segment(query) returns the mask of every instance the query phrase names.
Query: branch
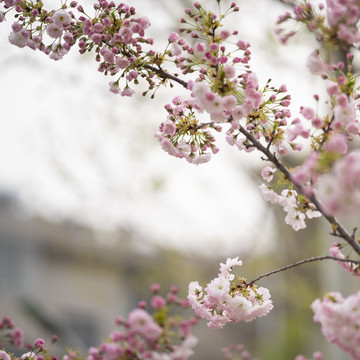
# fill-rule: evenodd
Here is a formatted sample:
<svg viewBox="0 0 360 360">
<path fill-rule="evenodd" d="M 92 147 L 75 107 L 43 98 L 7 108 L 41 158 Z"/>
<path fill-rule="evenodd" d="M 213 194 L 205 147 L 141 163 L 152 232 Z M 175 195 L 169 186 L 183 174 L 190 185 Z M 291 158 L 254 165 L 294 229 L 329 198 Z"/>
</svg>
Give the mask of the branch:
<svg viewBox="0 0 360 360">
<path fill-rule="evenodd" d="M 256 282 L 265 277 L 267 277 L 273 274 L 288 270 L 289 269 L 308 263 L 317 261 L 328 260 L 326 259 L 333 260 L 343 262 L 349 262 L 353 264 L 359 264 L 360 266 L 360 261 L 347 259 L 341 259 L 336 257 L 328 256 L 319 256 L 315 257 L 310 257 L 310 258 L 298 261 L 292 264 L 287 265 L 278 269 L 271 271 L 262 275 L 251 281 L 248 285 L 249 286 L 253 285 Z"/>
<path fill-rule="evenodd" d="M 317 198 L 313 195 L 309 196 L 306 192 L 304 187 L 296 182 L 293 177 L 289 169 L 281 162 L 279 160 L 274 153 L 273 153 L 244 128 L 245 127 L 240 126 L 240 132 L 251 142 L 253 146 L 265 155 L 268 161 L 272 162 L 276 167 L 276 168 L 284 174 L 285 178 L 291 182 L 296 188 L 298 192 L 306 198 L 313 203 L 316 208 L 334 228 L 334 233 L 336 233 L 343 239 L 353 248 L 356 253 L 360 255 L 360 246 L 355 239 L 355 232 L 351 235 L 339 222 L 334 216 L 331 216 L 325 212 Z"/>
<path fill-rule="evenodd" d="M 182 80 L 174 75 L 168 73 L 160 68 L 157 68 L 150 65 L 145 65 L 144 67 L 149 70 L 153 71 L 155 73 L 160 77 L 164 79 L 169 79 L 174 81 L 180 84 L 187 89 L 188 84 L 186 81 Z"/>
</svg>

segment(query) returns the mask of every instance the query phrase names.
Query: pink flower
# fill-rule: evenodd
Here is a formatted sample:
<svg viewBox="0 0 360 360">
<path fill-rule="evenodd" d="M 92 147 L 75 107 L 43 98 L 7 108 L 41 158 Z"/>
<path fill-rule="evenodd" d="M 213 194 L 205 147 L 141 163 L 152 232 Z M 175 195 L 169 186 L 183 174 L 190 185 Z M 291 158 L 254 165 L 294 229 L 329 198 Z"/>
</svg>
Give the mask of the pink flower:
<svg viewBox="0 0 360 360">
<path fill-rule="evenodd" d="M 269 182 L 273 179 L 273 175 L 276 170 L 270 167 L 271 166 L 267 166 L 262 170 L 261 175 L 265 181 Z"/>
<path fill-rule="evenodd" d="M 164 307 L 166 303 L 166 301 L 162 296 L 156 295 L 154 296 L 153 296 L 151 300 L 151 304 L 154 309 L 160 309 Z"/>
<path fill-rule="evenodd" d="M 325 145 L 325 150 L 328 152 L 336 153 L 341 154 L 346 154 L 348 147 L 347 143 L 348 144 L 347 138 L 344 134 L 338 133 L 340 134 L 335 134 L 331 136 Z"/>
<path fill-rule="evenodd" d="M 301 113 L 306 119 L 311 120 L 315 115 L 315 113 L 313 109 L 309 107 L 305 107 L 301 109 Z"/>
<path fill-rule="evenodd" d="M 234 281 L 233 266 L 242 266 L 242 262 L 237 257 L 233 259 L 228 258 L 226 264 L 220 264 L 220 274 L 208 284 L 204 291 L 198 282 L 190 282 L 188 298 L 192 307 L 199 316 L 208 320 L 208 326 L 212 328 L 221 328 L 228 322 L 251 321 L 257 317 L 266 315 L 273 307 L 269 291 L 264 288 L 248 287 L 245 282 L 243 286 L 234 286 L 234 284 L 240 285 L 238 279 Z"/>
<path fill-rule="evenodd" d="M 119 94 L 120 92 L 119 83 L 117 82 L 111 82 L 109 83 L 110 91 L 113 92 L 115 94 Z"/>
<path fill-rule="evenodd" d="M 234 67 L 230 65 L 226 65 L 228 66 L 224 66 L 224 72 L 226 77 L 229 78 L 233 78 L 236 74 L 236 72 Z"/>
<path fill-rule="evenodd" d="M 321 330 L 323 334 L 329 342 L 334 343 L 350 355 L 352 359 L 356 360 L 360 358 L 360 349 L 359 345 L 360 341 L 360 335 L 358 330 L 360 326 L 360 290 L 358 292 L 344 299 L 341 294 L 336 292 L 332 292 L 326 295 L 323 300 L 317 299 L 312 303 L 311 307 L 314 312 L 313 320 L 321 324 Z"/>
<path fill-rule="evenodd" d="M 137 308 L 132 311 L 128 314 L 128 322 L 130 331 L 136 333 L 140 334 L 151 341 L 155 341 L 161 335 L 162 331 L 161 326 L 157 325 L 152 317 L 149 313 L 142 309 Z"/>
<path fill-rule="evenodd" d="M 62 36 L 63 32 L 62 27 L 55 23 L 50 23 L 52 24 L 47 25 L 46 29 L 46 33 L 51 37 L 54 38 L 58 38 Z"/>
<path fill-rule="evenodd" d="M 1 350 L 0 351 L 0 360 L 11 360 L 11 358 L 5 351 Z"/>
<path fill-rule="evenodd" d="M 179 38 L 179 37 L 178 33 L 174 32 L 172 32 L 169 36 L 168 40 L 171 44 L 172 43 L 176 42 Z"/>
<path fill-rule="evenodd" d="M 23 346 L 24 336 L 23 331 L 20 329 L 18 328 L 14 330 L 9 334 L 11 340 L 9 341 L 15 346 L 19 348 L 20 348 Z"/>
<path fill-rule="evenodd" d="M 27 43 L 27 39 L 25 38 L 21 32 L 11 32 L 8 38 L 10 43 L 17 46 L 21 48 L 25 47 Z"/>
<path fill-rule="evenodd" d="M 167 134 L 171 136 L 174 136 L 176 132 L 176 127 L 173 121 L 169 120 L 168 120 L 164 122 L 164 126 L 163 130 L 165 134 Z"/>
<path fill-rule="evenodd" d="M 115 59 L 115 62 L 118 67 L 122 69 L 123 69 L 127 68 L 130 64 L 130 60 L 129 60 L 126 58 L 122 58 L 117 56 Z"/>
<path fill-rule="evenodd" d="M 235 96 L 233 95 L 228 95 L 222 98 L 222 104 L 224 108 L 225 109 L 230 111 L 234 110 L 237 104 L 237 100 Z"/>
<path fill-rule="evenodd" d="M 70 23 L 72 19 L 71 15 L 66 11 L 64 10 L 60 10 L 56 12 L 55 12 L 53 16 L 52 17 L 52 21 L 57 25 L 60 27 L 62 27 Z"/>
<path fill-rule="evenodd" d="M 197 52 L 201 52 L 199 53 L 205 52 L 205 47 L 204 43 L 198 43 L 195 45 L 195 49 Z"/>
<path fill-rule="evenodd" d="M 172 43 L 170 50 L 170 54 L 173 56 L 180 56 L 182 54 L 183 50 L 183 49 L 180 45 L 176 43 Z"/>
<path fill-rule="evenodd" d="M 119 359 L 122 354 L 123 354 L 124 350 L 119 344 L 113 343 L 102 343 L 100 347 L 100 351 L 104 354 L 103 355 L 104 360 L 115 360 Z"/>
<path fill-rule="evenodd" d="M 44 344 L 44 340 L 39 338 L 40 339 L 35 340 L 34 345 L 36 347 L 43 348 Z"/>
<path fill-rule="evenodd" d="M 337 83 L 331 82 L 330 82 L 327 87 L 327 91 L 330 96 L 332 97 L 338 94 L 339 94 L 340 90 L 340 89 Z"/>
<path fill-rule="evenodd" d="M 121 91 L 120 95 L 121 93 L 121 96 L 125 96 L 130 97 L 135 93 L 135 91 L 128 87 L 126 87 Z"/>
</svg>

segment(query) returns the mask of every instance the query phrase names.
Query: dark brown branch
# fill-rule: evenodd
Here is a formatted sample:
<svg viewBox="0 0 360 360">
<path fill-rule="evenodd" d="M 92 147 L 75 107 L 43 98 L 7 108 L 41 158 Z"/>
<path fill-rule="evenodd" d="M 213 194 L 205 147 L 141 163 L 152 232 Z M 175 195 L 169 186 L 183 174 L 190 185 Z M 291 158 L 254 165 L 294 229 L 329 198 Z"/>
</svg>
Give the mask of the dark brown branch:
<svg viewBox="0 0 360 360">
<path fill-rule="evenodd" d="M 242 126 L 240 126 L 240 131 L 247 139 L 251 144 L 253 146 L 265 155 L 267 160 L 271 162 L 275 165 L 278 170 L 282 172 L 286 179 L 293 183 L 299 193 L 313 203 L 316 208 L 325 218 L 332 226 L 335 234 L 336 234 L 344 240 L 353 248 L 356 253 L 360 255 L 360 245 L 357 243 L 354 232 L 351 236 L 346 230 L 338 221 L 335 217 L 327 214 L 316 197 L 312 195 L 310 196 L 307 195 L 303 186 L 295 181 L 290 171 L 283 163 L 279 161 L 275 154 L 273 153 L 267 148 Z"/>
<path fill-rule="evenodd" d="M 329 256 L 320 256 L 316 257 L 313 257 L 295 262 L 295 263 L 288 265 L 261 275 L 247 284 L 250 286 L 252 285 L 256 282 L 263 278 L 292 268 L 308 263 L 317 261 L 328 260 L 333 260 L 343 262 L 349 262 L 353 264 L 360 264 L 360 261 L 353 260 L 347 259 L 340 259 L 335 257 Z"/>
<path fill-rule="evenodd" d="M 159 68 L 154 67 L 150 65 L 144 65 L 144 69 L 145 68 L 152 71 L 158 75 L 160 77 L 164 79 L 169 79 L 174 81 L 180 84 L 187 89 L 187 85 L 188 85 L 186 81 L 180 79 L 174 75 L 170 74 L 163 70 Z"/>
</svg>

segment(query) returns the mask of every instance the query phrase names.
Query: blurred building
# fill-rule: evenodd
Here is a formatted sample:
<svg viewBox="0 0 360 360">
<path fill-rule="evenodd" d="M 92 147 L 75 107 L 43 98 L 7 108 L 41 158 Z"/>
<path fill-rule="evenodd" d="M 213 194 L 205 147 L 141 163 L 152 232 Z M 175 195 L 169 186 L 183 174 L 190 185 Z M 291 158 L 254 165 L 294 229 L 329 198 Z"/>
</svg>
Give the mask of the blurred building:
<svg viewBox="0 0 360 360">
<path fill-rule="evenodd" d="M 59 224 L 25 216 L 12 195 L 1 193 L 0 201 L 0 315 L 9 315 L 19 327 L 23 328 L 27 336 L 26 341 L 32 342 L 40 336 L 47 337 L 52 334 L 57 334 L 60 338 L 59 348 L 64 344 L 81 350 L 87 346 L 96 344 L 114 328 L 114 318 L 118 315 L 123 315 L 128 311 L 134 300 L 123 278 L 124 271 L 120 272 L 116 258 L 120 254 L 113 249 L 109 254 L 104 245 L 96 241 L 96 234 L 89 230 L 70 223 Z"/>
</svg>

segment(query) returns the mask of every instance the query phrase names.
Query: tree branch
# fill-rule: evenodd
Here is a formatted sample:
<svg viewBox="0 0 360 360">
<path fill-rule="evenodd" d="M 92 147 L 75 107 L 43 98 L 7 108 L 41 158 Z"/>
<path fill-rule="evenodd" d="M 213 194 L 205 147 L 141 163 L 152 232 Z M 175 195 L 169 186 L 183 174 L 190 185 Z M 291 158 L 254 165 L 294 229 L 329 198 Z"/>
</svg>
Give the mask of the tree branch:
<svg viewBox="0 0 360 360">
<path fill-rule="evenodd" d="M 259 141 L 250 133 L 246 129 L 240 125 L 240 132 L 250 141 L 252 145 L 266 156 L 266 159 L 274 164 L 278 170 L 282 172 L 286 179 L 290 181 L 296 188 L 299 193 L 311 201 L 317 209 L 333 227 L 334 231 L 333 235 L 337 233 L 344 240 L 353 248 L 356 253 L 360 255 L 360 246 L 357 242 L 355 236 L 355 232 L 351 235 L 339 222 L 335 217 L 327 214 L 316 197 L 313 195 L 309 196 L 306 192 L 304 187 L 296 182 L 293 177 L 289 169 L 281 162 L 279 160 L 274 153 L 273 153 Z"/>
<path fill-rule="evenodd" d="M 261 279 L 280 272 L 308 263 L 317 261 L 328 260 L 333 260 L 343 262 L 349 262 L 353 264 L 360 264 L 360 261 L 353 260 L 347 259 L 342 259 L 330 256 L 319 256 L 315 257 L 310 257 L 310 258 L 298 261 L 292 264 L 290 264 L 280 268 L 261 275 L 247 284 L 250 286 Z"/>
<path fill-rule="evenodd" d="M 150 65 L 145 65 L 144 68 L 145 68 L 152 71 L 158 75 L 160 77 L 164 79 L 169 79 L 174 81 L 178 83 L 187 89 L 187 87 L 188 83 L 186 81 L 182 80 L 174 75 L 170 74 L 163 70 L 159 68 L 154 67 Z"/>
</svg>

